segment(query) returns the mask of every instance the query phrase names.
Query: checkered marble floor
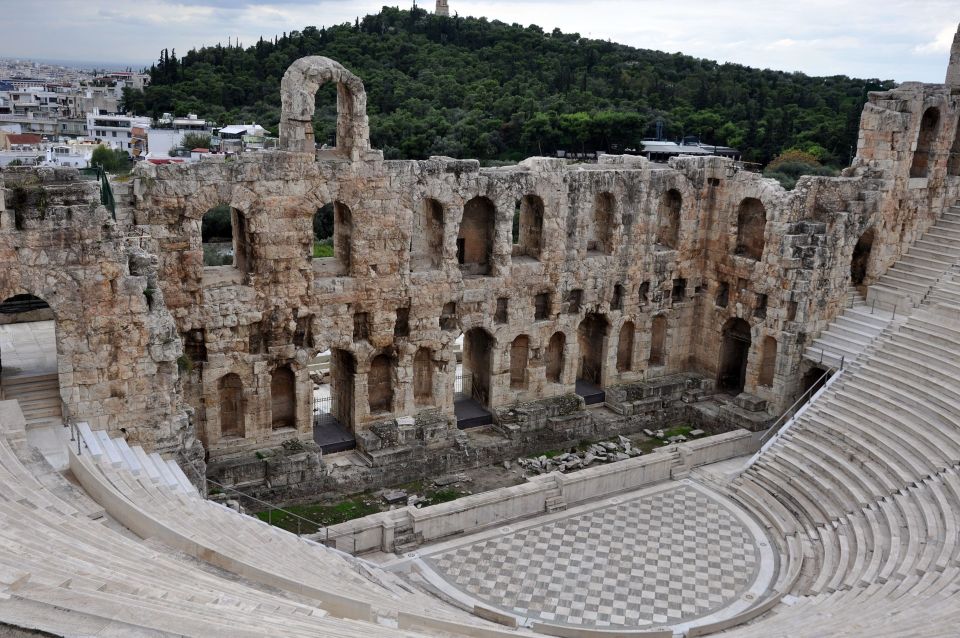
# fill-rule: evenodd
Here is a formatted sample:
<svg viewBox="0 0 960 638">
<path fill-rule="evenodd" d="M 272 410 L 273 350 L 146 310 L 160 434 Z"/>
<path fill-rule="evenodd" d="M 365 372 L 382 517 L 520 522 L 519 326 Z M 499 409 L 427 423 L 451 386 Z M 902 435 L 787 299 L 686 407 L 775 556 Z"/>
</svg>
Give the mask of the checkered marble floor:
<svg viewBox="0 0 960 638">
<path fill-rule="evenodd" d="M 424 556 L 425 562 L 448 582 L 478 600 L 501 610 L 540 621 L 580 626 L 646 628 L 691 620 L 724 608 L 744 593 L 756 579 L 760 561 L 757 540 L 724 505 L 689 485 L 680 485 L 652 494 L 507 533 Z"/>
</svg>

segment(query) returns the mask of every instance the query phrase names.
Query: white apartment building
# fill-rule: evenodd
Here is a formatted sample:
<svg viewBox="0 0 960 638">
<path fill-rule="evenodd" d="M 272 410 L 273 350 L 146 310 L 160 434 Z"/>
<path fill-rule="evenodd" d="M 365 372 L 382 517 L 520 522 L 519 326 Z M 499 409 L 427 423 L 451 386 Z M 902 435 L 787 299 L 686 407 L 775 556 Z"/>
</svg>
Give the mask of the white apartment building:
<svg viewBox="0 0 960 638">
<path fill-rule="evenodd" d="M 119 115 L 101 115 L 92 113 L 87 115 L 87 136 L 103 143 L 115 149 L 125 150 L 132 153 L 139 141 L 145 142 L 145 133 L 151 128 L 151 121 L 149 117 Z"/>
</svg>

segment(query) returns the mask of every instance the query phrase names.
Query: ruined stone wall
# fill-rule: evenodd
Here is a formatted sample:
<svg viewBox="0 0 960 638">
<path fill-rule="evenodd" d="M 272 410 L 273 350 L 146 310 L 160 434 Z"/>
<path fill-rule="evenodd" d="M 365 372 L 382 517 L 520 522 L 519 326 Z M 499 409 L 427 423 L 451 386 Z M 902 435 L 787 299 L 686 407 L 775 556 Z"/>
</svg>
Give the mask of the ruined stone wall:
<svg viewBox="0 0 960 638">
<path fill-rule="evenodd" d="M 329 68 L 330 81 L 341 81 L 349 148 L 317 155 L 304 151 L 306 131 L 287 129 L 286 150 L 209 159 L 192 165 L 138 166 L 115 222 L 98 206 L 53 222 L 34 203 L 25 207 L 31 222 L 22 231 L 9 222 L 11 188 L 1 230 L 9 270 L 4 290 L 31 292 L 50 301 L 63 324 L 64 400 L 72 413 L 116 429 L 121 424 L 160 446 L 190 439 L 180 397 L 193 409 L 198 434 L 214 460 L 237 458 L 294 438 L 311 439 L 313 386 L 306 365 L 319 352 L 331 349 L 341 364 L 338 413 L 365 446 L 378 449 L 402 438 L 396 418 L 413 415 L 432 443 L 455 440 L 453 405 L 457 337 L 465 332 L 490 343 L 481 353 L 491 368 L 483 401 L 500 416 L 509 406 L 570 396 L 579 375 L 612 389 L 687 373 L 718 378 L 726 325 L 745 321 L 749 343 L 744 391 L 767 401 L 773 414 L 791 401 L 798 384 L 802 350 L 845 306 L 854 245 L 870 228 L 876 232 L 864 283 L 874 281 L 959 193 L 948 164 L 957 129 L 956 101 L 945 86 L 912 84 L 872 97 L 864 112 L 857 161 L 839 178 L 803 178 L 792 192 L 723 158 L 674 158 L 668 166 L 629 156 L 604 156 L 592 166 L 536 157 L 510 167 L 483 169 L 473 160 L 383 161 L 364 139 L 362 82 Z M 202 215 L 219 203 L 232 207 L 236 266 L 203 266 Z M 335 257 L 312 259 L 313 216 L 320 207 L 336 202 Z M 912 177 L 925 109 L 939 109 L 939 127 L 923 141 L 927 176 Z M 663 326 L 663 360 L 650 361 L 654 324 Z M 274 391 L 292 375 L 294 387 L 279 406 Z M 562 366 L 547 345 L 563 336 Z M 515 210 L 522 211 L 518 244 L 511 237 Z M 182 388 L 174 364 L 183 343 Z M 79 385 L 71 375 L 76 367 L 88 374 Z M 471 218 L 470 232 L 461 232 L 465 210 Z M 585 365 L 580 361 L 588 348 L 597 355 Z M 142 292 L 155 284 L 151 306 Z M 312 61 L 296 73 L 311 74 Z M 370 382 L 376 387 L 371 414 Z M 235 428 L 224 437 L 220 424 Z"/>
<path fill-rule="evenodd" d="M 182 351 L 176 326 L 165 308 L 157 281 L 156 257 L 141 251 L 136 229 L 119 227 L 107 209 L 101 205 L 98 182 L 81 180 L 76 169 L 18 169 L 3 170 L 0 214 L 0 299 L 28 293 L 49 303 L 55 320 L 58 372 L 65 419 L 71 422 L 86 421 L 95 429 L 105 429 L 116 435 L 125 430 L 131 441 L 166 452 L 191 450 L 195 441 L 182 400 L 177 361 Z"/>
</svg>

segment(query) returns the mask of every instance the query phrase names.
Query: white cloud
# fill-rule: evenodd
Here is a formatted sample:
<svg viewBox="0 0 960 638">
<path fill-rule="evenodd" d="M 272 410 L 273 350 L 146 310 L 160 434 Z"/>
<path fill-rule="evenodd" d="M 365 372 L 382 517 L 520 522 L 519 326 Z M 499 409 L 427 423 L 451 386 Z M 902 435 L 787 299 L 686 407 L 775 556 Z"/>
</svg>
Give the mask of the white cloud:
<svg viewBox="0 0 960 638">
<path fill-rule="evenodd" d="M 955 29 L 954 25 L 947 25 L 938 33 L 934 39 L 924 44 L 916 46 L 914 49 L 917 53 L 924 54 L 941 54 L 949 52 L 953 39 L 955 33 Z"/>
</svg>

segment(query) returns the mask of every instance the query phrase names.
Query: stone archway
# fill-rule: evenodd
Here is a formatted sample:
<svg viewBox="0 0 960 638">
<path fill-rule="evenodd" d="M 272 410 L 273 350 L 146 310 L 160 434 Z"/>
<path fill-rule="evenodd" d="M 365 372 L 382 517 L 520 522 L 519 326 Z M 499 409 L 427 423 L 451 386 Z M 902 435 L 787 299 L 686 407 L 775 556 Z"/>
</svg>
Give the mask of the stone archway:
<svg viewBox="0 0 960 638">
<path fill-rule="evenodd" d="M 60 392 L 56 330 L 56 319 L 53 309 L 45 300 L 30 294 L 16 294 L 0 303 L 0 396 L 5 400 L 18 400 L 28 429 L 61 423 L 63 413 Z"/>
<path fill-rule="evenodd" d="M 285 150 L 315 153 L 314 133 L 312 122 L 314 114 L 316 93 L 322 85 L 332 82 L 337 85 L 337 118 L 336 147 L 330 154 L 355 160 L 361 159 L 370 148 L 368 119 L 366 109 L 366 95 L 362 80 L 337 62 L 322 56 L 307 56 L 299 59 L 292 63 L 282 78 L 281 91 L 280 147 Z"/>
<path fill-rule="evenodd" d="M 717 386 L 718 391 L 724 392 L 735 395 L 742 392 L 745 385 L 747 364 L 751 341 L 750 325 L 744 320 L 739 318 L 731 318 L 724 325 L 722 331 L 722 340 L 718 367 Z"/>
</svg>

